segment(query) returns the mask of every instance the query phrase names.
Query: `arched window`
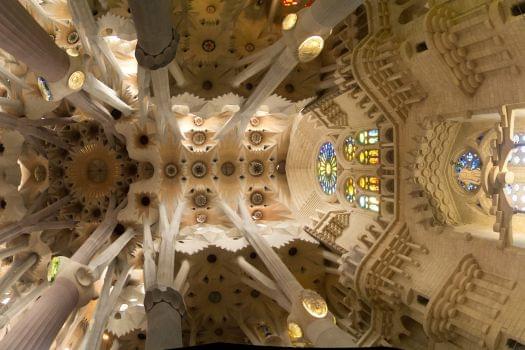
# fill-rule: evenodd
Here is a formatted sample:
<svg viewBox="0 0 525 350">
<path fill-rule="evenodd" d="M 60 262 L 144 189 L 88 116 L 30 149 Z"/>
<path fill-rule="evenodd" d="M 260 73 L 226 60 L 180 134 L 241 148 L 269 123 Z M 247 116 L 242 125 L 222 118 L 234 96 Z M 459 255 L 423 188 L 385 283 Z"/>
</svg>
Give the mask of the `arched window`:
<svg viewBox="0 0 525 350">
<path fill-rule="evenodd" d="M 356 198 L 356 189 L 355 184 L 353 178 L 348 178 L 345 184 L 345 198 L 346 198 L 348 202 L 352 203 L 355 202 Z"/>
<path fill-rule="evenodd" d="M 325 194 L 330 195 L 334 194 L 336 190 L 337 176 L 337 161 L 336 156 L 335 149 L 332 143 L 326 141 L 321 147 L 318 154 L 317 159 L 317 178 L 322 190 Z"/>
<path fill-rule="evenodd" d="M 379 193 L 380 191 L 380 180 L 378 177 L 374 176 L 363 176 L 359 178 L 358 183 L 359 187 L 364 190 Z"/>
<path fill-rule="evenodd" d="M 469 192 L 473 192 L 479 189 L 481 182 L 481 161 L 479 156 L 476 152 L 472 151 L 467 151 L 459 156 L 454 165 L 454 169 L 458 183 L 465 191 Z"/>
<path fill-rule="evenodd" d="M 516 210 L 521 212 L 525 211 L 525 183 L 516 183 L 514 184 L 510 184 L 505 187 L 505 192 L 509 205 Z"/>
<path fill-rule="evenodd" d="M 357 136 L 357 142 L 362 145 L 371 145 L 375 144 L 379 142 L 379 130 L 377 129 L 369 129 L 371 130 L 367 130 L 359 132 Z"/>
<path fill-rule="evenodd" d="M 519 146 L 514 149 L 511 153 L 509 161 L 509 165 L 512 166 L 525 166 L 525 146 Z M 515 143 L 525 143 L 525 133 L 519 133 L 514 135 L 513 139 Z"/>
<path fill-rule="evenodd" d="M 360 208 L 366 209 L 375 212 L 379 212 L 379 198 L 376 196 L 360 195 L 358 198 L 358 204 Z"/>
<path fill-rule="evenodd" d="M 345 139 L 344 144 L 344 156 L 347 161 L 351 161 L 355 158 L 356 148 L 355 141 L 353 137 L 349 136 Z"/>
<path fill-rule="evenodd" d="M 364 165 L 375 165 L 379 164 L 380 160 L 379 157 L 379 150 L 377 149 L 367 149 L 360 152 L 358 158 L 359 163 L 363 164 Z"/>
</svg>

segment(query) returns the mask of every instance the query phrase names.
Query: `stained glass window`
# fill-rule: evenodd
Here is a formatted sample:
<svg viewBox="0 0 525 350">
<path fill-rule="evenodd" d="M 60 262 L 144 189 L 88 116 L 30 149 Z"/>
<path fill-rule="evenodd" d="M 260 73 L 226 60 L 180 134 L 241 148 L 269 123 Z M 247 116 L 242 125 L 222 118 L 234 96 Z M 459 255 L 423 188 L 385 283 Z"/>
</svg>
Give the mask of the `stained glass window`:
<svg viewBox="0 0 525 350">
<path fill-rule="evenodd" d="M 511 153 L 509 161 L 509 165 L 512 166 L 525 166 L 525 146 L 522 146 L 515 148 Z M 515 143 L 525 143 L 525 133 L 519 133 L 514 135 L 513 139 Z"/>
<path fill-rule="evenodd" d="M 525 211 L 525 183 L 516 183 L 514 184 L 509 184 L 505 186 L 504 191 L 506 195 L 509 205 L 515 209 L 521 211 Z"/>
<path fill-rule="evenodd" d="M 358 183 L 359 187 L 364 190 L 370 191 L 378 193 L 380 192 L 380 180 L 378 177 L 372 176 L 363 176 L 359 178 Z"/>
<path fill-rule="evenodd" d="M 355 201 L 356 197 L 356 189 L 355 184 L 353 178 L 348 178 L 345 184 L 345 198 L 346 198 L 348 202 L 352 203 Z"/>
<path fill-rule="evenodd" d="M 467 151 L 459 156 L 454 166 L 454 170 L 456 175 L 456 178 L 460 186 L 467 191 L 470 192 L 476 191 L 480 187 L 481 179 L 481 161 L 479 156 L 476 152 L 472 151 Z"/>
<path fill-rule="evenodd" d="M 375 144 L 379 142 L 379 130 L 377 129 L 369 129 L 371 130 L 367 130 L 359 132 L 357 136 L 357 140 L 359 144 L 364 145 L 370 145 Z"/>
<path fill-rule="evenodd" d="M 344 156 L 347 161 L 351 161 L 354 159 L 356 150 L 355 139 L 351 136 L 349 136 L 345 139 L 344 144 Z"/>
<path fill-rule="evenodd" d="M 321 147 L 318 154 L 317 161 L 317 175 L 318 181 L 324 193 L 330 195 L 334 194 L 336 190 L 337 174 L 337 162 L 335 150 L 333 144 L 329 142 L 325 142 Z"/>
<path fill-rule="evenodd" d="M 364 165 L 375 165 L 379 164 L 379 150 L 377 149 L 368 149 L 360 152 L 358 157 L 359 163 L 363 164 Z"/>
<path fill-rule="evenodd" d="M 376 196 L 360 195 L 358 199 L 358 201 L 359 207 L 365 209 L 376 212 L 379 212 L 379 198 Z"/>
</svg>

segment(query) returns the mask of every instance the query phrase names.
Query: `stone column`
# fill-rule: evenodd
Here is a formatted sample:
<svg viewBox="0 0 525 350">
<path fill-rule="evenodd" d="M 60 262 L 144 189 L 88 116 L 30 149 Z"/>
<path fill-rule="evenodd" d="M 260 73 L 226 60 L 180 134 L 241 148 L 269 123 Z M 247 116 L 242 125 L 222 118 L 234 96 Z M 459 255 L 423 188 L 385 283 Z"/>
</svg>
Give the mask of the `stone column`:
<svg viewBox="0 0 525 350">
<path fill-rule="evenodd" d="M 183 347 L 182 340 L 182 323 L 181 319 L 185 310 L 182 296 L 179 292 L 169 287 L 161 289 L 159 286 L 155 286 L 152 290 L 146 291 L 144 302 L 147 318 L 148 336 L 146 342 L 146 348 L 149 350 L 157 350 L 179 348 Z"/>
<path fill-rule="evenodd" d="M 52 39 L 39 25 L 17 0 L 1 0 L 0 6 L 0 47 L 16 58 L 24 63 L 32 70 L 52 82 L 57 81 L 64 77 L 69 69 L 69 59 L 66 53 L 56 46 Z"/>
<path fill-rule="evenodd" d="M 165 66 L 171 62 L 174 58 L 176 53 L 178 42 L 178 35 L 173 28 L 171 16 L 172 12 L 171 0 L 129 0 L 129 4 L 136 27 L 138 40 L 135 54 L 138 62 L 142 66 L 148 69 L 154 70 Z"/>
<path fill-rule="evenodd" d="M 117 213 L 125 203 L 121 203 L 121 205 L 113 210 L 109 209 L 104 220 L 75 253 L 70 260 L 65 258 L 63 267 L 61 266 L 55 282 L 43 294 L 27 312 L 14 325 L 10 332 L 0 341 L 0 349 L 15 349 L 19 350 L 48 349 L 71 313 L 77 307 L 87 304 L 94 294 L 93 281 L 88 273 L 89 269 L 86 265 L 109 238 L 117 222 Z M 80 269 L 85 270 L 79 275 Z M 110 202 L 110 207 L 114 206 Z"/>
<path fill-rule="evenodd" d="M 72 311 L 75 309 L 79 299 L 79 294 L 74 283 L 65 278 L 57 278 L 53 285 L 42 294 L 42 295 L 35 303 L 18 321 L 0 343 L 0 349 L 34 350 L 37 349 L 49 349 L 54 339 Z"/>
</svg>

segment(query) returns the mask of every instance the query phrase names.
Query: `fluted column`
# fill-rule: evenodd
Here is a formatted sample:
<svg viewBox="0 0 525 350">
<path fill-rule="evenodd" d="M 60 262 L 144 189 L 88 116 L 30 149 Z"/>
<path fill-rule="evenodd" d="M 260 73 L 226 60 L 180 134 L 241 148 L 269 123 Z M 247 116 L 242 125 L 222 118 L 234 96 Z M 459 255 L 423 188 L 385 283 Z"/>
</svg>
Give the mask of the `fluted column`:
<svg viewBox="0 0 525 350">
<path fill-rule="evenodd" d="M 51 82 L 57 81 L 64 77 L 69 68 L 69 59 L 66 53 L 59 48 L 50 37 L 39 25 L 17 0 L 2 0 L 0 3 L 0 47 L 16 58 L 24 63 L 31 69 Z"/>
<path fill-rule="evenodd" d="M 74 283 L 64 278 L 57 278 L 53 285 L 42 294 L 29 311 L 24 314 L 6 336 L 0 341 L 0 349 L 34 350 L 49 349 L 56 335 L 78 303 L 79 298 L 79 294 Z"/>
<path fill-rule="evenodd" d="M 138 62 L 143 67 L 154 70 L 165 66 L 171 62 L 174 58 L 176 53 L 178 42 L 178 36 L 173 27 L 172 22 L 172 11 L 171 0 L 151 0 L 147 1 L 139 0 L 129 0 L 129 5 L 136 28 L 138 41 L 135 54 Z"/>
</svg>

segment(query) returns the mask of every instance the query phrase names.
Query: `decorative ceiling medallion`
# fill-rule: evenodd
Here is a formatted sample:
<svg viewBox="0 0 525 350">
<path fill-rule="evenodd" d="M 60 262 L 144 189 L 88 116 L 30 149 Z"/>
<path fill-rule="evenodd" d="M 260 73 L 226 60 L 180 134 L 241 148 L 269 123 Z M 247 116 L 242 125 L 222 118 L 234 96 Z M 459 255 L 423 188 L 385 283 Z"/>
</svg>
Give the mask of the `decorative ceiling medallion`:
<svg viewBox="0 0 525 350">
<path fill-rule="evenodd" d="M 206 214 L 201 214 L 203 213 L 196 215 L 196 222 L 200 224 L 206 223 L 207 219 L 208 218 Z"/>
<path fill-rule="evenodd" d="M 214 41 L 210 39 L 203 40 L 202 47 L 204 51 L 209 53 L 214 51 L 216 47 L 215 41 Z"/>
<path fill-rule="evenodd" d="M 300 61 L 304 63 L 309 62 L 313 60 L 319 56 L 324 47 L 324 39 L 319 36 L 311 36 L 302 42 L 298 49 L 298 57 Z"/>
<path fill-rule="evenodd" d="M 313 291 L 309 290 L 304 290 L 301 296 L 301 301 L 304 308 L 310 315 L 316 318 L 323 318 L 327 316 L 328 312 L 328 307 L 326 302 L 320 295 Z"/>
<path fill-rule="evenodd" d="M 176 165 L 172 163 L 169 163 L 165 165 L 164 169 L 164 173 L 166 177 L 170 178 L 174 178 L 178 173 L 178 169 Z"/>
<path fill-rule="evenodd" d="M 254 160 L 249 163 L 249 165 L 248 170 L 250 174 L 251 175 L 256 177 L 257 176 L 261 176 L 264 172 L 264 165 L 262 161 L 258 160 Z"/>
<path fill-rule="evenodd" d="M 67 42 L 72 45 L 77 43 L 78 42 L 80 38 L 78 32 L 76 31 L 71 31 L 67 36 Z"/>
<path fill-rule="evenodd" d="M 109 194 L 116 187 L 116 183 L 120 177 L 120 165 L 116 152 L 101 144 L 89 144 L 71 155 L 71 161 L 68 161 L 66 175 L 69 182 L 70 180 L 74 192 L 81 197 L 89 199 L 97 199 Z"/>
<path fill-rule="evenodd" d="M 263 212 L 260 210 L 255 210 L 252 214 L 252 219 L 255 220 L 261 220 L 263 217 Z"/>
<path fill-rule="evenodd" d="M 191 170 L 192 171 L 192 175 L 197 178 L 203 178 L 207 173 L 207 166 L 204 162 L 200 161 L 195 161 L 197 162 L 193 163 Z"/>
<path fill-rule="evenodd" d="M 221 166 L 221 173 L 226 176 L 230 176 L 234 174 L 235 170 L 235 165 L 231 162 L 224 162 Z"/>
<path fill-rule="evenodd" d="M 194 195 L 193 200 L 195 206 L 201 208 L 206 206 L 208 202 L 208 200 L 207 196 L 203 193 L 198 193 Z"/>
<path fill-rule="evenodd" d="M 254 117 L 250 118 L 250 124 L 253 126 L 258 126 L 260 123 L 260 121 L 258 117 Z"/>
<path fill-rule="evenodd" d="M 192 142 L 196 145 L 202 145 L 205 143 L 207 138 L 205 133 L 201 131 L 196 131 L 198 132 L 194 132 L 192 136 Z"/>
<path fill-rule="evenodd" d="M 203 118 L 199 116 L 195 116 L 193 119 L 193 124 L 196 126 L 202 126 L 204 124 L 204 120 Z"/>
<path fill-rule="evenodd" d="M 258 192 L 253 192 L 250 197 L 250 200 L 253 205 L 259 205 L 263 204 L 264 200 L 264 195 L 260 192 L 256 191 Z"/>
<path fill-rule="evenodd" d="M 70 76 L 68 80 L 68 87 L 73 90 L 79 90 L 83 87 L 85 80 L 86 76 L 85 75 L 82 71 L 74 71 Z"/>
<path fill-rule="evenodd" d="M 293 341 L 299 339 L 303 337 L 303 333 L 301 328 L 297 323 L 291 322 L 289 323 L 288 324 L 288 334 L 291 340 Z"/>
<path fill-rule="evenodd" d="M 249 140 L 252 145 L 259 145 L 262 143 L 263 139 L 263 135 L 262 133 L 257 131 L 252 131 L 249 136 Z"/>
<path fill-rule="evenodd" d="M 289 14 L 284 18 L 284 19 L 282 23 L 283 30 L 287 31 L 293 29 L 296 25 L 298 18 L 297 14 L 293 13 Z"/>
</svg>

